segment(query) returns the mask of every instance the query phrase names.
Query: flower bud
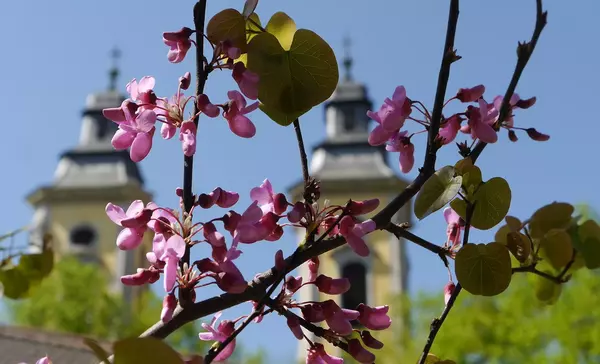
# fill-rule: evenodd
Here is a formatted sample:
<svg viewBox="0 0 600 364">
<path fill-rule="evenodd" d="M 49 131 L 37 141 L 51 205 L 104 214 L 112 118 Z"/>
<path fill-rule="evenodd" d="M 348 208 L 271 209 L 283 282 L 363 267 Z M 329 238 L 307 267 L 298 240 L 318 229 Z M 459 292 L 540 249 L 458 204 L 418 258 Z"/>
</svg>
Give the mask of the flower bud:
<svg viewBox="0 0 600 364">
<path fill-rule="evenodd" d="M 517 142 L 518 140 L 518 138 L 514 130 L 508 130 L 508 132 L 509 140 L 513 142 Z"/>
<path fill-rule="evenodd" d="M 375 349 L 379 349 L 383 348 L 384 344 L 376 339 L 371 335 L 369 331 L 365 330 L 363 330 L 360 334 L 362 341 L 369 347 Z"/>
<path fill-rule="evenodd" d="M 456 98 L 462 102 L 472 102 L 476 101 L 482 97 L 485 91 L 485 85 L 478 85 L 472 88 L 460 88 L 456 96 Z"/>
<path fill-rule="evenodd" d="M 283 193 L 278 193 L 274 195 L 273 200 L 274 212 L 279 215 L 283 214 L 287 209 L 288 205 L 288 201 Z"/>
<path fill-rule="evenodd" d="M 299 319 L 295 316 L 290 316 L 288 317 L 287 318 L 287 324 L 290 329 L 294 335 L 298 340 L 302 340 L 304 336 L 301 328 Z"/>
<path fill-rule="evenodd" d="M 161 319 L 163 323 L 165 323 L 171 320 L 173 312 L 177 305 L 177 300 L 173 294 L 168 294 L 164 297 L 163 301 L 161 315 Z"/>
<path fill-rule="evenodd" d="M 444 286 L 444 299 L 445 305 L 447 305 L 450 299 L 455 288 L 455 284 L 451 281 Z"/>
<path fill-rule="evenodd" d="M 550 136 L 539 132 L 534 128 L 527 128 L 526 131 L 528 135 L 532 140 L 539 141 L 545 141 L 549 140 Z"/>
<path fill-rule="evenodd" d="M 191 81 L 191 76 L 190 72 L 186 72 L 183 76 L 179 78 L 179 86 L 182 90 L 186 90 L 189 88 Z"/>
<path fill-rule="evenodd" d="M 342 294 L 346 292 L 350 289 L 350 281 L 346 278 L 333 279 L 333 278 L 320 274 L 315 281 L 315 284 L 320 292 L 332 295 Z"/>
<path fill-rule="evenodd" d="M 360 363 L 369 364 L 375 362 L 375 355 L 362 347 L 358 339 L 352 339 L 348 341 L 348 351 L 352 357 Z"/>
</svg>

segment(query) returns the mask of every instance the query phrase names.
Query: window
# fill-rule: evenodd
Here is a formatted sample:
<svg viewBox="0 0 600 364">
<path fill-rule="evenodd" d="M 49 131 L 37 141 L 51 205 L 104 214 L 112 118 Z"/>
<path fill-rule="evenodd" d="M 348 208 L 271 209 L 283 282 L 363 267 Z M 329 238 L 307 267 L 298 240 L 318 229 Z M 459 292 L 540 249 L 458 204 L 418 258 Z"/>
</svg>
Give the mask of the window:
<svg viewBox="0 0 600 364">
<path fill-rule="evenodd" d="M 351 287 L 347 292 L 342 295 L 342 308 L 355 309 L 361 303 L 366 303 L 367 299 L 367 294 L 366 269 L 363 263 L 353 262 L 342 266 L 342 276 L 348 279 L 351 283 Z"/>
<path fill-rule="evenodd" d="M 92 245 L 96 238 L 96 232 L 92 227 L 88 226 L 80 226 L 73 229 L 70 234 L 70 240 L 72 244 L 82 246 L 88 246 Z"/>
</svg>

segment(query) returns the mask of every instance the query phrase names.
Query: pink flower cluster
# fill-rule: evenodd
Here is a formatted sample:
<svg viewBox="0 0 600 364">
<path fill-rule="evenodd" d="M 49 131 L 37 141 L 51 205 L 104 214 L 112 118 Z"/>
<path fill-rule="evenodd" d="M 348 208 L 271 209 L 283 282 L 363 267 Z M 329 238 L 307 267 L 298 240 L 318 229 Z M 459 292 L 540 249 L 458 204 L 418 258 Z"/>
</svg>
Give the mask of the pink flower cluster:
<svg viewBox="0 0 600 364">
<path fill-rule="evenodd" d="M 453 114 L 449 117 L 443 119 L 438 135 L 439 142 L 443 145 L 451 143 L 457 136 L 459 131 L 471 135 L 473 139 L 478 139 L 487 143 L 494 143 L 498 140 L 497 132 L 500 127 L 508 129 L 510 141 L 517 141 L 515 130 L 524 130 L 532 140 L 541 141 L 549 140 L 549 136 L 541 133 L 533 128 L 519 128 L 514 126 L 513 111 L 517 109 L 527 109 L 535 104 L 536 98 L 521 99 L 518 94 L 513 94 L 509 103 L 509 115 L 499 124 L 499 113 L 503 100 L 502 96 L 495 97 L 492 103 L 486 102 L 483 97 L 485 90 L 484 85 L 479 85 L 472 88 L 460 88 L 456 95 L 445 103 L 444 108 L 451 100 L 458 100 L 464 103 L 476 103 L 476 105 L 468 105 L 466 111 Z M 406 96 L 406 89 L 402 86 L 398 86 L 391 99 L 386 97 L 383 104 L 377 112 L 368 111 L 367 115 L 377 123 L 369 136 L 369 143 L 374 146 L 386 144 L 387 151 L 400 153 L 399 160 L 400 169 L 404 173 L 410 172 L 414 165 L 414 146 L 411 141 L 413 135 L 426 132 L 431 122 L 431 114 L 421 102 L 413 101 Z M 426 129 L 410 134 L 407 130 L 402 130 L 407 120 L 411 120 Z M 421 118 L 413 117 L 413 109 L 421 114 Z M 468 120 L 466 124 L 462 125 L 464 120 Z"/>
</svg>

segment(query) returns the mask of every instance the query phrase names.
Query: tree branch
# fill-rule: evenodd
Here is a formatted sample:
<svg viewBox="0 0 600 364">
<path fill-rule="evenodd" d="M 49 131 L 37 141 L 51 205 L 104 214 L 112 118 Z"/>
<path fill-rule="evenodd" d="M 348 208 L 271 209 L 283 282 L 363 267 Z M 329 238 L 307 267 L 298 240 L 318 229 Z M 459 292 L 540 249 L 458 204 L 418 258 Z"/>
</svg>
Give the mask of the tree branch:
<svg viewBox="0 0 600 364">
<path fill-rule="evenodd" d="M 557 276 L 556 277 L 552 275 L 542 271 L 537 270 L 533 264 L 532 266 L 520 267 L 512 268 L 512 270 L 513 274 L 523 272 L 528 273 L 532 273 L 547 279 L 557 284 L 561 284 L 566 282 L 566 281 L 561 275 Z"/>
<path fill-rule="evenodd" d="M 510 112 L 510 100 L 513 95 L 522 74 L 536 46 L 542 31 L 547 23 L 547 11 L 543 11 L 542 0 L 536 0 L 536 21 L 532 37 L 529 42 L 519 43 L 517 47 L 517 52 L 518 60 L 512 77 L 502 102 L 496 127 L 499 127 L 506 119 Z M 488 144 L 480 140 L 469 154 L 474 163 Z"/>
<path fill-rule="evenodd" d="M 194 24 L 196 31 L 196 88 L 195 93 L 197 97 L 204 92 L 204 87 L 208 74 L 204 64 L 204 38 L 203 34 L 204 30 L 206 9 L 206 0 L 200 0 L 194 5 L 193 12 Z M 185 212 L 189 213 L 194 205 L 194 196 L 192 191 L 193 175 L 193 170 L 194 156 L 184 156 L 183 190 L 183 194 L 182 198 Z M 189 265 L 190 261 L 190 245 L 186 245 L 185 253 L 180 262 L 181 268 L 185 264 Z M 194 102 L 194 123 L 198 128 L 199 118 L 198 102 Z"/>
<path fill-rule="evenodd" d="M 449 264 L 446 256 L 449 255 L 449 251 L 440 246 L 432 243 L 414 234 L 409 231 L 404 227 L 393 223 L 391 223 L 384 229 L 394 234 L 398 238 L 402 237 L 438 255 L 443 262 L 447 268 Z"/>
<path fill-rule="evenodd" d="M 308 165 L 308 160 L 304 145 L 303 138 L 299 122 L 300 121 L 296 118 L 293 122 L 294 127 L 300 154 L 302 169 L 302 173 L 305 185 L 305 189 L 308 184 L 310 179 Z"/>
</svg>

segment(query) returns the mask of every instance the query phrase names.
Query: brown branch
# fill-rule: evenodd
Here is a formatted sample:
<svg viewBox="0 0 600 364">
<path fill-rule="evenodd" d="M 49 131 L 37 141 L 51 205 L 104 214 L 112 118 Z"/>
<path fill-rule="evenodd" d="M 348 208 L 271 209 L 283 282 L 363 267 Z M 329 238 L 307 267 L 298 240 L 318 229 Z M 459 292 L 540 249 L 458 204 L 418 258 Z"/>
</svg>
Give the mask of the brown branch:
<svg viewBox="0 0 600 364">
<path fill-rule="evenodd" d="M 196 89 L 195 91 L 196 97 L 204 92 L 204 88 L 208 74 L 204 64 L 204 51 L 203 53 L 204 39 L 203 34 L 204 30 L 206 9 L 206 0 L 200 0 L 194 5 L 193 12 L 194 24 L 196 31 Z M 182 198 L 185 212 L 190 212 L 194 204 L 194 196 L 192 191 L 193 175 L 193 170 L 194 156 L 184 156 L 183 189 L 183 194 Z M 180 261 L 180 265 L 183 269 L 184 264 L 190 265 L 190 245 L 186 245 L 186 249 L 184 255 Z M 198 128 L 199 118 L 198 102 L 194 102 L 194 123 Z M 182 293 L 180 290 L 180 300 Z"/>
<path fill-rule="evenodd" d="M 308 184 L 310 179 L 308 165 L 308 160 L 304 145 L 303 138 L 299 122 L 300 121 L 296 118 L 293 122 L 295 132 L 299 149 L 300 156 L 301 160 L 302 169 L 302 173 L 305 185 L 305 189 Z"/>
<path fill-rule="evenodd" d="M 557 284 L 561 284 L 566 282 L 566 281 L 561 275 L 557 276 L 554 276 L 545 272 L 539 270 L 535 268 L 535 265 L 530 265 L 532 266 L 520 267 L 512 268 L 512 273 L 532 273 L 544 278 L 545 278 Z"/>
<path fill-rule="evenodd" d="M 522 74 L 536 46 L 542 31 L 547 23 L 547 11 L 543 11 L 542 0 L 536 0 L 536 21 L 532 37 L 529 42 L 519 43 L 517 47 L 517 54 L 518 58 L 513 75 L 503 99 L 499 113 L 498 119 L 495 126 L 498 127 L 506 120 L 510 112 L 510 100 L 513 95 Z M 469 154 L 473 161 L 475 162 L 488 143 L 479 141 L 477 144 Z"/>
<path fill-rule="evenodd" d="M 414 243 L 438 255 L 443 262 L 447 268 L 449 264 L 446 256 L 449 255 L 449 251 L 438 245 L 432 243 L 414 234 L 409 231 L 404 227 L 393 223 L 391 223 L 384 229 L 394 234 L 397 238 L 401 237 Z"/>
</svg>

